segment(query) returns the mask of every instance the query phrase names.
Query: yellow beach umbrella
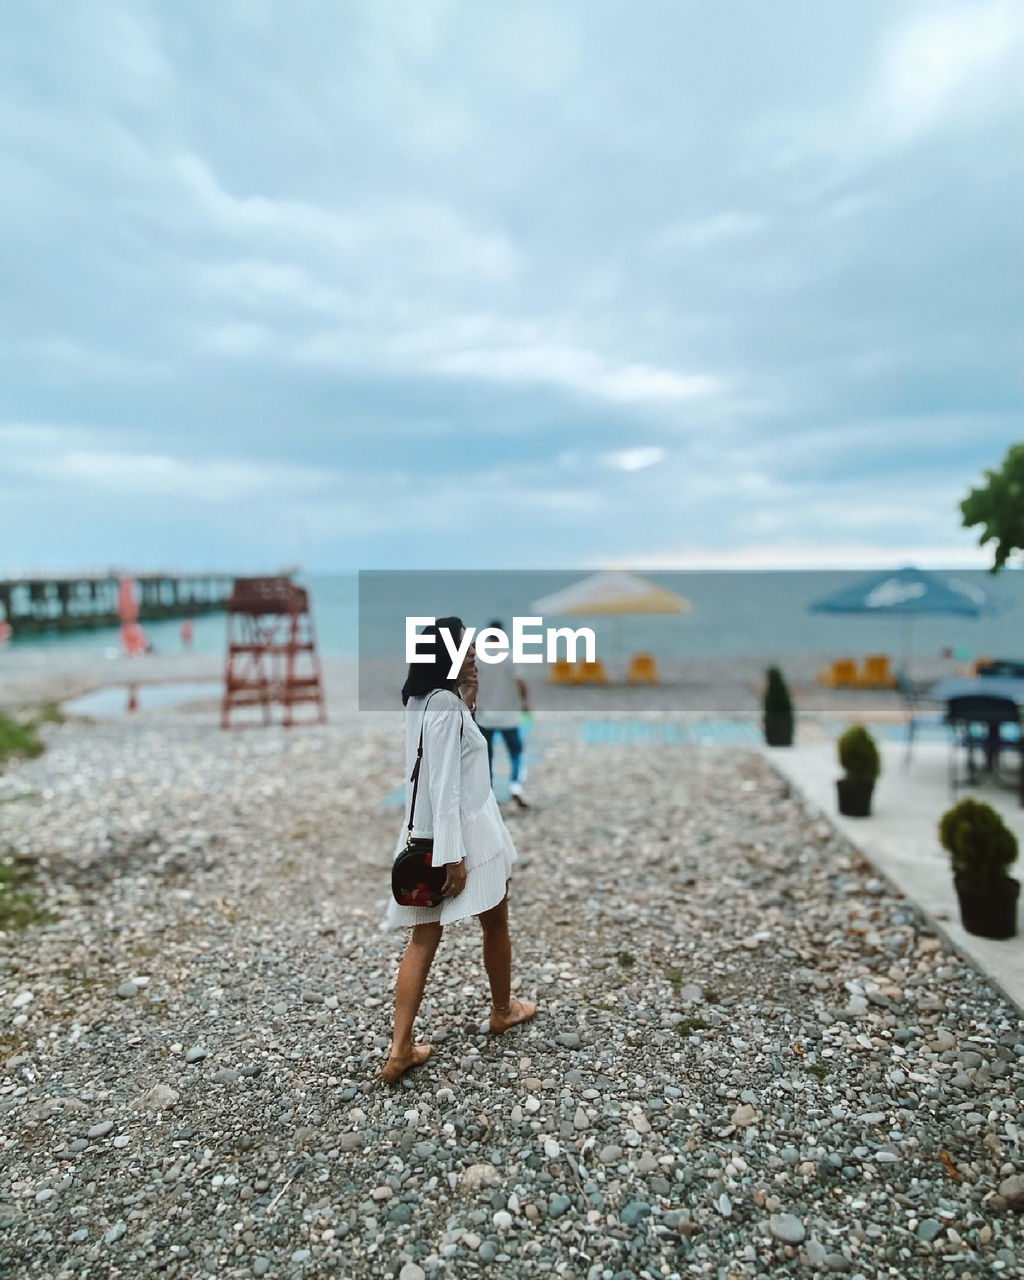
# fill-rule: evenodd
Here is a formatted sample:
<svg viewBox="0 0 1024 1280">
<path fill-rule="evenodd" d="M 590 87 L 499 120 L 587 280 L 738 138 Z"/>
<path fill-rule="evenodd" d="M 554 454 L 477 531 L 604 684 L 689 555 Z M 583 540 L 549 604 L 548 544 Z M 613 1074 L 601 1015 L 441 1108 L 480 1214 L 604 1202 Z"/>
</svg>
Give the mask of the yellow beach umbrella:
<svg viewBox="0 0 1024 1280">
<path fill-rule="evenodd" d="M 622 655 L 621 617 L 631 615 L 676 615 L 690 611 L 693 607 L 689 600 L 652 581 L 626 571 L 612 570 L 595 573 L 564 589 L 533 602 L 531 608 L 537 614 L 582 617 L 614 617 L 615 655 Z M 654 671 L 653 658 L 650 662 L 650 671 Z"/>
<path fill-rule="evenodd" d="M 566 588 L 533 602 L 531 607 L 536 613 L 569 616 L 594 616 L 644 614 L 677 614 L 687 612 L 693 607 L 689 600 L 649 580 L 626 571 L 613 570 L 597 572 Z"/>
</svg>

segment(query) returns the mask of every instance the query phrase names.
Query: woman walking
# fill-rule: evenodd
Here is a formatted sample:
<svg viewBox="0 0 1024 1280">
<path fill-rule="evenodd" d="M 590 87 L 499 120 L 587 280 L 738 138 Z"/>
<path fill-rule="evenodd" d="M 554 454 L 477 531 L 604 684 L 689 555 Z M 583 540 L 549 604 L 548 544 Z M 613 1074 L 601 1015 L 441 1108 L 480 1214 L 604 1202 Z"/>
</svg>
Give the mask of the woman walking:
<svg viewBox="0 0 1024 1280">
<path fill-rule="evenodd" d="M 411 664 L 402 695 L 406 711 L 406 777 L 413 771 L 422 731 L 423 748 L 413 834 L 433 838 L 433 865 L 447 867 L 442 903 L 436 907 L 402 906 L 391 900 L 387 920 L 390 927 L 413 927 L 396 982 L 394 1033 L 382 1077 L 394 1084 L 411 1068 L 422 1065 L 430 1056 L 431 1046 L 413 1043 L 413 1025 L 423 996 L 430 967 L 445 926 L 476 914 L 483 932 L 483 960 L 491 991 L 490 1030 L 497 1035 L 535 1016 L 536 1003 L 511 998 L 511 952 L 507 908 L 507 887 L 515 852 L 490 785 L 486 742 L 471 716 L 477 684 L 475 650 L 470 645 L 456 681 L 448 678 L 451 660 L 439 633 L 445 628 L 458 646 L 464 629 L 461 620 L 449 616 L 426 628 L 423 635 L 434 635 L 435 662 Z M 411 781 L 406 794 L 406 823 L 412 796 Z M 405 846 L 404 828 L 395 855 Z"/>
</svg>

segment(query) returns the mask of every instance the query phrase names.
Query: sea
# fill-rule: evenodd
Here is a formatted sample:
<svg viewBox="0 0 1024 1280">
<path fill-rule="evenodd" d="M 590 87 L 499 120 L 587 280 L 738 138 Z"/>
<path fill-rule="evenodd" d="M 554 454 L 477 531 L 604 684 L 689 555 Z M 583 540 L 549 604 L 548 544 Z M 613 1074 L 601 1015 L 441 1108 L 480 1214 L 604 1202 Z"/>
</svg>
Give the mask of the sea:
<svg viewBox="0 0 1024 1280">
<path fill-rule="evenodd" d="M 598 641 L 598 656 L 610 650 L 628 653 L 650 651 L 665 658 L 708 657 L 780 658 L 804 654 L 859 657 L 871 653 L 888 653 L 896 663 L 909 657 L 973 659 L 979 656 L 1024 659 L 1024 570 L 1008 570 L 994 576 L 982 570 L 948 570 L 944 574 L 974 584 L 991 596 L 997 612 L 978 618 L 940 615 L 915 617 L 911 622 L 896 616 L 816 613 L 813 602 L 870 576 L 866 571 L 842 570 L 644 572 L 644 576 L 683 596 L 691 607 L 681 614 L 571 620 L 571 626 L 591 625 Z M 533 616 L 532 602 L 586 576 L 589 570 L 562 571 L 364 575 L 361 618 L 359 577 L 356 573 L 298 576 L 309 592 L 318 650 L 325 657 L 355 657 L 392 651 L 405 639 L 393 625 L 385 633 L 381 619 L 399 610 L 421 616 L 457 614 L 467 624 L 482 627 L 499 618 L 509 631 L 511 616 Z M 101 653 L 117 652 L 118 632 L 113 628 L 14 639 L 10 648 Z M 198 653 L 223 653 L 226 647 L 227 617 L 221 612 L 195 618 L 192 650 Z M 182 653 L 181 621 L 144 622 L 150 644 L 156 652 Z M 545 617 L 545 626 L 565 626 L 570 619 Z M 389 598 L 390 611 L 378 609 L 384 592 Z"/>
</svg>

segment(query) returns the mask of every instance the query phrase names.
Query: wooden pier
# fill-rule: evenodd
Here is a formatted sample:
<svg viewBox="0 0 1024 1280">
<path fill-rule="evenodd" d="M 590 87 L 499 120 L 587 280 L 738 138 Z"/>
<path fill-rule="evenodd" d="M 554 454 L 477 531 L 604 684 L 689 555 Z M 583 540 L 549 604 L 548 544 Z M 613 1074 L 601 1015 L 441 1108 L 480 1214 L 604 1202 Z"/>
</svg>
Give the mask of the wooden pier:
<svg viewBox="0 0 1024 1280">
<path fill-rule="evenodd" d="M 146 573 L 132 574 L 109 571 L 102 573 L 70 573 L 24 576 L 0 580 L 0 620 L 9 624 L 13 638 L 44 633 L 119 626 L 118 589 L 122 578 L 131 578 L 136 584 L 140 622 L 192 616 L 224 610 L 236 577 L 221 573 Z"/>
</svg>

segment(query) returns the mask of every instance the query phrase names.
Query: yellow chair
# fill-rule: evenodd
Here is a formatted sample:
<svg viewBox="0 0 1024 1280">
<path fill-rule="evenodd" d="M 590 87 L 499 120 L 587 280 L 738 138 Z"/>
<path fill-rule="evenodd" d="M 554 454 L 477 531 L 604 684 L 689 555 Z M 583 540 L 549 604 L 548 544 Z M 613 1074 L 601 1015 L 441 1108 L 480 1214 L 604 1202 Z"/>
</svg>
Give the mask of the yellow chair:
<svg viewBox="0 0 1024 1280">
<path fill-rule="evenodd" d="M 864 660 L 864 668 L 857 678 L 858 686 L 864 688 L 880 688 L 891 689 L 897 687 L 897 680 L 891 669 L 890 660 L 887 655 L 869 655 Z"/>
<path fill-rule="evenodd" d="M 583 662 L 577 665 L 576 683 L 607 684 L 607 677 L 603 662 L 597 660 L 593 662 Z"/>
<path fill-rule="evenodd" d="M 554 684 L 571 684 L 576 682 L 576 672 L 574 664 L 563 659 L 554 661 L 551 665 L 549 671 L 549 681 Z"/>
<path fill-rule="evenodd" d="M 858 683 L 857 665 L 855 659 L 841 659 L 833 661 L 830 668 L 822 670 L 818 675 L 819 682 L 828 688 L 857 687 Z"/>
<path fill-rule="evenodd" d="M 648 653 L 639 653 L 632 656 L 627 674 L 627 681 L 631 683 L 642 683 L 655 684 L 660 682 L 654 657 Z"/>
</svg>

